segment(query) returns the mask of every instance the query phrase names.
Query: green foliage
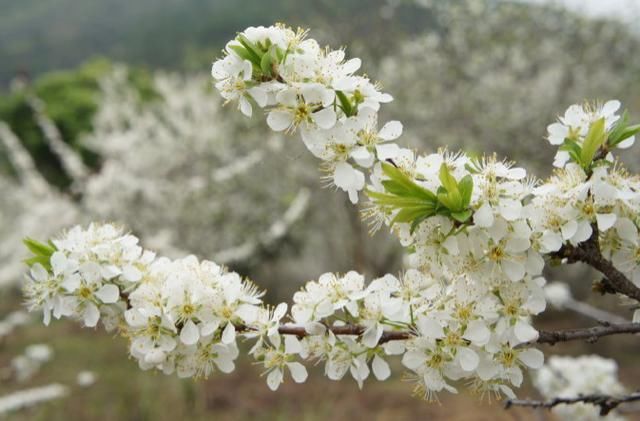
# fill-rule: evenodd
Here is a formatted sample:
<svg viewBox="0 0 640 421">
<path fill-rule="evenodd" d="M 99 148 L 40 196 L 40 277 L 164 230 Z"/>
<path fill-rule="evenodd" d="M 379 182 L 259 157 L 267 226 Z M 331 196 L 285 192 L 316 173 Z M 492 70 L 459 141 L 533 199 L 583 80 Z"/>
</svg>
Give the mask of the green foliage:
<svg viewBox="0 0 640 421">
<path fill-rule="evenodd" d="M 282 50 L 279 46 L 272 44 L 269 39 L 264 43 L 254 43 L 241 34 L 235 38 L 242 45 L 231 45 L 230 48 L 242 58 L 251 62 L 253 69 L 253 76 L 258 79 L 265 79 L 269 80 L 277 77 L 277 66 L 281 63 L 287 52 Z"/>
<path fill-rule="evenodd" d="M 575 140 L 569 137 L 565 139 L 563 144 L 559 148 L 560 150 L 568 152 L 571 159 L 582 167 L 585 171 L 589 171 L 596 153 L 607 143 L 607 136 L 604 117 L 600 119 L 593 123 L 592 123 L 582 145 L 578 144 Z"/>
<path fill-rule="evenodd" d="M 567 151 L 573 161 L 579 164 L 585 171 L 589 171 L 594 163 L 593 161 L 598 157 L 599 150 L 602 158 L 604 152 L 615 147 L 632 136 L 640 132 L 640 124 L 633 125 L 629 125 L 627 110 L 625 110 L 621 117 L 607 134 L 605 123 L 605 119 L 601 118 L 592 123 L 582 145 L 578 144 L 574 139 L 570 137 L 566 138 L 560 148 L 560 150 Z"/>
<path fill-rule="evenodd" d="M 628 113 L 625 109 L 620 119 L 616 123 L 612 129 L 608 136 L 607 145 L 610 148 L 612 148 L 634 135 L 640 132 L 640 124 L 629 125 L 628 118 Z"/>
<path fill-rule="evenodd" d="M 52 255 L 57 249 L 54 244 L 50 240 L 47 244 L 39 242 L 38 241 L 27 237 L 23 241 L 24 245 L 33 253 L 32 257 L 25 259 L 25 263 L 30 267 L 39 262 L 46 270 L 51 270 L 50 260 Z"/>
<path fill-rule="evenodd" d="M 62 138 L 80 153 L 86 164 L 93 167 L 98 164 L 98 157 L 80 143 L 81 135 L 91 130 L 93 118 L 97 110 L 100 97 L 99 80 L 114 68 L 107 59 L 93 59 L 77 69 L 49 73 L 36 80 L 33 85 L 9 95 L 0 96 L 0 120 L 7 123 L 29 151 L 37 164 L 39 169 L 48 180 L 59 187 L 67 186 L 70 180 L 63 170 L 59 162 L 46 145 L 42 132 L 35 119 L 34 113 L 28 102 L 29 95 L 33 94 L 44 102 L 46 114 L 55 124 L 60 131 Z M 142 69 L 130 69 L 129 80 L 136 89 L 142 101 L 150 101 L 158 97 L 149 73 Z"/>
<path fill-rule="evenodd" d="M 606 141 L 605 118 L 599 118 L 596 122 L 592 123 L 586 136 L 583 144 L 580 156 L 580 163 L 585 169 L 589 168 L 597 151 L 603 146 Z"/>
<path fill-rule="evenodd" d="M 410 223 L 412 233 L 419 224 L 431 216 L 438 215 L 448 216 L 461 223 L 468 221 L 472 214 L 469 206 L 473 189 L 473 181 L 469 174 L 458 182 L 450 173 L 445 164 L 441 165 L 439 177 L 442 184 L 435 194 L 416 183 L 402 171 L 389 163 L 383 163 L 383 172 L 389 179 L 382 182 L 386 192 L 384 193 L 368 190 L 367 193 L 374 203 L 391 211 L 398 211 L 390 223 Z"/>
</svg>

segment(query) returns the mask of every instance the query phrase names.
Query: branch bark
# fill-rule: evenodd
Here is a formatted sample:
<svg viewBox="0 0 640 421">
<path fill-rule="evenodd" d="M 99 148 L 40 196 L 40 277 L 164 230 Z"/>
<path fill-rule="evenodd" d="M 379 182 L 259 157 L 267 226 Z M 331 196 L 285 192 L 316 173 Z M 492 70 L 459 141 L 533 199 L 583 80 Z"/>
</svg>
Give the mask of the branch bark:
<svg viewBox="0 0 640 421">
<path fill-rule="evenodd" d="M 362 326 L 356 325 L 346 325 L 342 326 L 327 326 L 326 328 L 336 335 L 345 335 L 358 336 L 363 334 L 366 329 Z M 395 340 L 404 340 L 409 339 L 414 336 L 414 333 L 410 331 L 384 331 L 379 341 L 379 344 Z M 303 326 L 287 325 L 281 325 L 278 330 L 280 334 L 289 335 L 294 335 L 300 337 L 304 337 L 309 335 Z"/>
<path fill-rule="evenodd" d="M 539 331 L 539 338 L 533 343 L 554 345 L 559 342 L 563 342 L 577 340 L 585 340 L 591 343 L 595 342 L 601 337 L 619 334 L 633 334 L 640 333 L 640 323 L 628 323 L 616 324 L 604 323 L 600 326 L 596 326 L 588 328 L 582 328 L 553 331 Z"/>
<path fill-rule="evenodd" d="M 599 394 L 585 395 L 569 398 L 555 398 L 548 401 L 528 400 L 510 399 L 505 402 L 505 410 L 515 406 L 521 406 L 526 407 L 550 409 L 558 405 L 564 404 L 569 405 L 579 403 L 585 403 L 600 407 L 600 415 L 605 416 L 620 405 L 627 402 L 640 401 L 640 392 L 636 392 L 629 395 L 623 396 L 614 396 Z"/>
<path fill-rule="evenodd" d="M 599 232 L 596 225 L 593 223 L 593 234 L 589 239 L 578 246 L 565 245 L 557 252 L 552 255 L 555 257 L 562 258 L 566 258 L 569 263 L 582 262 L 589 265 L 604 275 L 607 280 L 603 283 L 607 287 L 605 292 L 614 292 L 619 293 L 640 302 L 640 289 L 612 264 L 609 260 L 605 259 L 601 252 L 598 238 Z"/>
<path fill-rule="evenodd" d="M 522 345 L 548 344 L 553 345 L 559 342 L 564 342 L 578 340 L 585 340 L 592 343 L 605 336 L 609 336 L 619 334 L 636 334 L 640 333 L 640 323 L 626 323 L 616 324 L 604 323 L 600 326 L 554 331 L 539 331 L 539 336 L 537 340 Z M 345 325 L 343 326 L 327 326 L 326 328 L 337 335 L 344 335 L 359 336 L 365 331 L 365 327 L 357 325 Z M 412 331 L 384 331 L 379 343 L 383 343 L 395 340 L 405 340 L 409 339 L 415 335 Z M 304 337 L 309 335 L 303 326 L 291 325 L 281 325 L 278 330 L 280 334 L 287 335 L 294 335 L 300 337 Z"/>
</svg>

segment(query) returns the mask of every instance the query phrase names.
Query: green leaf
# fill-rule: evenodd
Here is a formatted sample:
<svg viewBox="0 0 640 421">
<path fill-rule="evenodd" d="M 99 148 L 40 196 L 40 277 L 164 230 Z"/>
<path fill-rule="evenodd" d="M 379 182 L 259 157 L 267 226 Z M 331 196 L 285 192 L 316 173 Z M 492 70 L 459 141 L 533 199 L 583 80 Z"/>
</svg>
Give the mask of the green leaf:
<svg viewBox="0 0 640 421">
<path fill-rule="evenodd" d="M 473 180 L 470 175 L 466 175 L 466 176 L 462 178 L 458 184 L 458 186 L 462 195 L 462 207 L 465 208 L 469 207 L 471 200 L 473 189 Z"/>
<path fill-rule="evenodd" d="M 50 259 L 44 256 L 33 256 L 35 257 L 28 258 L 24 260 L 24 263 L 31 267 L 37 263 L 41 264 L 46 270 L 50 271 L 52 270 L 50 262 Z"/>
<path fill-rule="evenodd" d="M 239 57 L 245 60 L 249 60 L 252 64 L 257 65 L 255 64 L 259 65 L 261 63 L 255 63 L 254 58 L 246 49 L 241 46 L 237 45 L 230 45 L 229 48 L 235 52 Z"/>
<path fill-rule="evenodd" d="M 608 140 L 608 145 L 613 146 L 617 143 L 615 142 L 619 143 L 619 137 L 628 125 L 628 113 L 626 109 L 622 115 L 615 124 L 612 128 L 609 133 Z"/>
<path fill-rule="evenodd" d="M 606 141 L 605 120 L 604 118 L 599 118 L 596 122 L 592 123 L 583 144 L 580 156 L 580 161 L 584 169 L 589 167 L 597 151 Z"/>
<path fill-rule="evenodd" d="M 383 171 L 391 180 L 395 182 L 394 186 L 398 192 L 402 190 L 403 193 L 394 193 L 397 194 L 402 194 L 410 196 L 419 197 L 435 202 L 436 198 L 435 194 L 412 181 L 412 180 L 399 169 L 388 163 L 383 163 L 382 167 Z"/>
<path fill-rule="evenodd" d="M 446 206 L 450 211 L 455 212 L 460 211 L 464 209 L 463 202 L 463 196 L 459 189 L 458 184 L 454 177 L 450 173 L 445 163 L 443 163 L 440 168 L 439 176 L 442 186 L 438 191 L 438 200 Z"/>
<path fill-rule="evenodd" d="M 260 65 L 263 53 L 259 49 L 258 47 L 254 45 L 251 41 L 247 39 L 244 35 L 241 34 L 236 38 L 247 51 L 250 56 L 252 57 L 251 61 L 257 65 Z"/>
<path fill-rule="evenodd" d="M 415 219 L 411 224 L 410 230 L 410 234 L 412 234 L 416 231 L 415 230 L 419 225 L 421 223 L 428 218 L 433 215 L 424 213 L 425 214 Z"/>
<path fill-rule="evenodd" d="M 456 199 L 451 197 L 451 195 L 442 189 L 442 191 L 438 193 L 437 197 L 439 202 L 451 211 L 455 211 L 459 208 L 458 207 L 459 204 Z"/>
<path fill-rule="evenodd" d="M 464 223 L 469 220 L 473 213 L 470 209 L 469 209 L 459 212 L 453 212 L 451 213 L 451 217 L 452 217 L 459 222 Z"/>
<path fill-rule="evenodd" d="M 336 91 L 336 95 L 337 97 L 340 102 L 341 107 L 347 117 L 354 115 L 353 108 L 351 103 L 345 94 L 341 91 Z"/>
<path fill-rule="evenodd" d="M 28 237 L 23 240 L 24 245 L 36 256 L 42 256 L 48 258 L 56 251 L 55 247 L 52 243 L 46 244 L 37 241 Z"/>
<path fill-rule="evenodd" d="M 615 140 L 609 140 L 608 145 L 612 147 L 616 146 L 617 145 L 632 136 L 640 132 L 640 124 L 637 125 L 629 126 L 622 130 Z"/>
<path fill-rule="evenodd" d="M 375 199 L 378 204 L 385 206 L 389 206 L 398 208 L 403 207 L 417 206 L 419 205 L 424 206 L 429 205 L 435 208 L 435 203 L 419 198 L 403 197 L 398 196 L 394 195 L 390 195 L 373 192 L 368 192 L 369 196 L 374 199 Z"/>
<path fill-rule="evenodd" d="M 392 225 L 396 223 L 406 223 L 413 222 L 418 219 L 422 218 L 423 220 L 436 214 L 432 208 L 421 206 L 417 207 L 402 208 L 394 217 L 391 222 Z"/>
<path fill-rule="evenodd" d="M 271 54 L 267 53 L 265 53 L 262 57 L 261 61 L 260 66 L 262 72 L 264 76 L 272 77 L 272 58 Z"/>
<path fill-rule="evenodd" d="M 446 164 L 444 163 L 440 166 L 439 174 L 439 178 L 443 187 L 449 192 L 456 191 L 458 190 L 458 186 L 456 181 L 454 177 L 450 173 Z"/>
</svg>

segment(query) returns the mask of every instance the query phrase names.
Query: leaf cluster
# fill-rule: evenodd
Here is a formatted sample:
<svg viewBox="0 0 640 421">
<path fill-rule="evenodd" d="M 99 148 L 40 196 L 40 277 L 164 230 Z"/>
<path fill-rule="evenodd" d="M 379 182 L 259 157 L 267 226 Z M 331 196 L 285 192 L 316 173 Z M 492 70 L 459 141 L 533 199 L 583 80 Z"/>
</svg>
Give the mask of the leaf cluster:
<svg viewBox="0 0 640 421">
<path fill-rule="evenodd" d="M 38 241 L 28 237 L 23 240 L 24 244 L 29 250 L 33 255 L 32 257 L 25 259 L 25 263 L 30 267 L 37 263 L 41 264 L 46 270 L 51 270 L 51 266 L 50 262 L 51 256 L 57 249 L 55 245 L 50 241 L 47 243 L 42 243 Z"/>
<path fill-rule="evenodd" d="M 236 41 L 241 45 L 230 45 L 229 48 L 235 52 L 240 57 L 251 62 L 253 69 L 253 77 L 257 79 L 268 80 L 277 78 L 278 74 L 278 65 L 283 62 L 288 52 L 277 45 L 272 43 L 268 38 L 265 42 L 259 42 L 255 43 L 249 40 L 246 36 L 240 34 L 236 37 Z"/>
<path fill-rule="evenodd" d="M 439 177 L 441 185 L 435 193 L 419 185 L 401 170 L 390 163 L 383 163 L 382 170 L 388 178 L 382 182 L 385 192 L 375 192 L 368 189 L 367 193 L 374 203 L 396 213 L 391 223 L 410 223 L 412 233 L 419 224 L 431 216 L 440 215 L 449 217 L 460 223 L 466 223 L 472 215 L 472 211 L 469 207 L 473 189 L 473 181 L 471 176 L 467 175 L 458 181 L 451 175 L 445 163 L 440 166 Z"/>
</svg>

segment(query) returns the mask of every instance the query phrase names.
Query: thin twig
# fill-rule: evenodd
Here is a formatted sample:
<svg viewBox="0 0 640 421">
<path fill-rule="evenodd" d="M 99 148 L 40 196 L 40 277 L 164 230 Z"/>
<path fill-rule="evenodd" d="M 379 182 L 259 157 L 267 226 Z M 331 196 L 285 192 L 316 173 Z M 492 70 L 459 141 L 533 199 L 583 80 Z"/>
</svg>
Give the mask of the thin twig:
<svg viewBox="0 0 640 421">
<path fill-rule="evenodd" d="M 576 397 L 568 398 L 557 397 L 548 401 L 530 400 L 510 399 L 505 402 L 505 409 L 509 409 L 513 406 L 518 406 L 550 409 L 558 405 L 564 404 L 569 405 L 579 403 L 585 403 L 600 407 L 600 415 L 604 416 L 620 405 L 627 402 L 640 401 L 640 392 L 636 392 L 629 395 L 623 396 L 615 396 L 599 394 L 584 395 L 580 395 Z"/>
<path fill-rule="evenodd" d="M 552 331 L 539 331 L 539 338 L 532 343 L 553 345 L 559 342 L 563 342 L 577 340 L 585 340 L 591 343 L 595 342 L 601 337 L 619 334 L 635 334 L 640 333 L 640 323 L 628 323 L 614 324 L 603 322 L 602 325 L 586 328 L 581 328 Z"/>
</svg>

